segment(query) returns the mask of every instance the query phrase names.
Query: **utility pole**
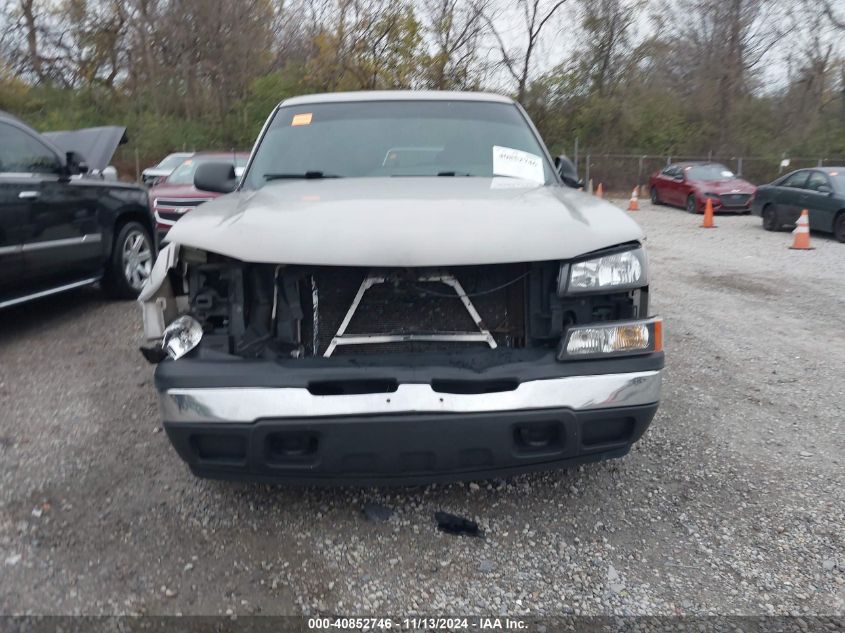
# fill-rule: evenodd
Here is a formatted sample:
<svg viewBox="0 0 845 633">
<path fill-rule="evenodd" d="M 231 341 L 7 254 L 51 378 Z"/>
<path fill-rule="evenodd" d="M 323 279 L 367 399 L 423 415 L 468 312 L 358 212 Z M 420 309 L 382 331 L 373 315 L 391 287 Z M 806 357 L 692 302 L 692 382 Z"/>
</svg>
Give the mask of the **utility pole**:
<svg viewBox="0 0 845 633">
<path fill-rule="evenodd" d="M 574 145 L 573 160 L 577 177 L 578 172 L 579 162 L 579 137 L 577 135 L 575 138 Z"/>
</svg>

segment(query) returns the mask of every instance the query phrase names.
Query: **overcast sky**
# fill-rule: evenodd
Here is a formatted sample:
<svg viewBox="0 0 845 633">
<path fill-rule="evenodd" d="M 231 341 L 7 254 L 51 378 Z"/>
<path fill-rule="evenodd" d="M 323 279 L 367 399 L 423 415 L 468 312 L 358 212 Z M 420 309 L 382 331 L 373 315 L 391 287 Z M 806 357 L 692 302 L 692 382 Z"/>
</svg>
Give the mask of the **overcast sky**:
<svg viewBox="0 0 845 633">
<path fill-rule="evenodd" d="M 544 29 L 539 48 L 534 57 L 532 79 L 540 76 L 576 53 L 580 38 L 581 2 L 577 0 L 567 0 L 556 16 Z M 789 31 L 775 43 L 763 60 L 759 68 L 760 91 L 767 92 L 778 90 L 784 87 L 788 78 L 788 57 L 806 37 L 804 33 Z M 497 25 L 503 38 L 508 45 L 523 47 L 526 40 L 523 17 L 520 8 L 511 0 L 496 0 L 498 15 Z M 791 12 L 795 11 L 799 17 L 806 14 L 808 5 L 821 13 L 821 3 L 808 0 L 774 0 L 771 11 L 766 14 L 767 26 L 776 25 L 786 31 L 792 22 Z M 634 42 L 641 42 L 653 33 L 655 16 L 667 16 L 678 4 L 672 0 L 647 0 L 647 4 L 640 14 L 633 36 Z M 845 55 L 845 38 L 833 28 L 828 27 L 821 32 L 823 41 L 833 46 L 840 56 Z M 507 72 L 498 71 L 490 79 L 504 89 L 511 89 Z M 486 43 L 491 61 L 496 59 L 496 41 L 491 36 Z M 841 7 L 840 11 L 845 21 L 845 0 L 836 0 Z"/>
</svg>

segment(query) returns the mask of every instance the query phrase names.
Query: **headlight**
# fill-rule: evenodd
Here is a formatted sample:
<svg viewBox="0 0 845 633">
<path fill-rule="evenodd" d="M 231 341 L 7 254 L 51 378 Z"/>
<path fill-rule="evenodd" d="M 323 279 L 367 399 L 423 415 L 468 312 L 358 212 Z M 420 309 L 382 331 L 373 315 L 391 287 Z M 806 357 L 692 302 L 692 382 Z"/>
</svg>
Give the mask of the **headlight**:
<svg viewBox="0 0 845 633">
<path fill-rule="evenodd" d="M 199 343 L 203 334 L 202 327 L 198 321 L 191 316 L 185 315 L 174 320 L 164 331 L 162 341 L 162 348 L 173 360 L 177 360 L 195 348 Z"/>
<path fill-rule="evenodd" d="M 558 290 L 559 294 L 611 290 L 620 290 L 644 287 L 648 284 L 647 261 L 644 249 L 638 248 L 631 250 L 607 255 L 593 259 L 574 263 L 569 266 L 568 282 L 564 288 L 562 282 L 567 278 L 562 274 L 559 279 Z M 567 266 L 563 266 L 561 272 L 563 273 Z"/>
<path fill-rule="evenodd" d="M 662 350 L 662 321 L 658 318 L 642 321 L 590 325 L 570 327 L 557 355 L 559 360 L 586 358 L 590 357 L 648 353 Z"/>
<path fill-rule="evenodd" d="M 716 193 L 708 192 L 710 193 L 705 193 L 702 195 L 706 198 L 719 199 L 720 194 Z"/>
</svg>

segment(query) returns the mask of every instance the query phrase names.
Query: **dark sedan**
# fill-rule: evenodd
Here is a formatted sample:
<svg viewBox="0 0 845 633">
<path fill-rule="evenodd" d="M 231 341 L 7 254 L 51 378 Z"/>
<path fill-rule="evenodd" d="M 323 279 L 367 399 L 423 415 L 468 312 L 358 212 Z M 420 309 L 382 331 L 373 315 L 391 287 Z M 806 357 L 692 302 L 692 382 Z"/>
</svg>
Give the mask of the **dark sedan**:
<svg viewBox="0 0 845 633">
<path fill-rule="evenodd" d="M 803 208 L 808 210 L 810 229 L 834 234 L 838 241 L 845 242 L 845 167 L 825 167 L 796 170 L 767 185 L 759 186 L 751 209 L 754 214 L 762 217 L 764 229 L 771 231 L 781 230 L 784 226 L 793 227 Z"/>
</svg>

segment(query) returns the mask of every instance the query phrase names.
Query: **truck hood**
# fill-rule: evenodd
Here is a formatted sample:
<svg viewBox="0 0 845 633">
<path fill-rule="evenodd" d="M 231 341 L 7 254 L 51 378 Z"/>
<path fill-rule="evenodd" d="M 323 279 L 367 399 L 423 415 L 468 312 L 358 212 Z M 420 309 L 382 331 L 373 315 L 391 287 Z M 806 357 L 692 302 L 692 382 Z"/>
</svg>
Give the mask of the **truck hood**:
<svg viewBox="0 0 845 633">
<path fill-rule="evenodd" d="M 573 189 L 505 178 L 363 178 L 279 181 L 255 191 L 236 192 L 204 204 L 184 217 L 170 230 L 166 241 L 225 255 L 247 262 L 316 265 L 386 267 L 422 267 L 470 265 L 568 259 L 606 247 L 642 239 L 642 230 L 624 211 L 601 199 Z"/>
<path fill-rule="evenodd" d="M 42 135 L 53 143 L 63 151 L 74 151 L 82 155 L 91 171 L 100 172 L 109 165 L 118 146 L 127 142 L 126 128 L 122 126 L 106 126 L 67 131 L 44 132 Z"/>
</svg>

